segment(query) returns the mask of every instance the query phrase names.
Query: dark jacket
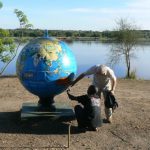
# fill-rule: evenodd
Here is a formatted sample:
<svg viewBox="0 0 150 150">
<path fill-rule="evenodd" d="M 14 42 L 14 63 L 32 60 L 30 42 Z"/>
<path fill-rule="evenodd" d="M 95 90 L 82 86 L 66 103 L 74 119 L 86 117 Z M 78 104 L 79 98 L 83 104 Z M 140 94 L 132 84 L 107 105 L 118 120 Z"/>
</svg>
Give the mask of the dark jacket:
<svg viewBox="0 0 150 150">
<path fill-rule="evenodd" d="M 100 104 L 100 100 L 99 97 L 90 97 L 87 95 L 78 96 L 74 96 L 68 93 L 68 97 L 72 100 L 76 100 L 77 101 L 83 105 L 83 108 L 85 116 L 84 117 L 86 121 L 87 121 L 89 126 L 93 127 L 97 127 L 101 125 L 102 121 L 101 119 L 100 106 L 96 105 L 98 104 L 93 104 L 93 101 L 99 101 L 99 105 Z M 92 99 L 95 98 L 95 100 Z"/>
</svg>

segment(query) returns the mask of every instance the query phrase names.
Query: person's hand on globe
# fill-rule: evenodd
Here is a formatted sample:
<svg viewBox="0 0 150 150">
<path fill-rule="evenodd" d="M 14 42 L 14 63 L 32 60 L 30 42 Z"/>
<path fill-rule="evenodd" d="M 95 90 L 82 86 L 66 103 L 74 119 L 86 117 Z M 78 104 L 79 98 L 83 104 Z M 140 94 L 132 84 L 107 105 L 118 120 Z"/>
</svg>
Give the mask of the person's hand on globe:
<svg viewBox="0 0 150 150">
<path fill-rule="evenodd" d="M 71 87 L 74 86 L 74 81 L 70 81 L 69 87 L 70 85 Z"/>
<path fill-rule="evenodd" d="M 72 84 L 73 80 L 72 82 L 72 75 L 71 73 L 68 77 L 59 79 L 57 80 L 57 84 L 62 85 L 68 86 Z"/>
</svg>

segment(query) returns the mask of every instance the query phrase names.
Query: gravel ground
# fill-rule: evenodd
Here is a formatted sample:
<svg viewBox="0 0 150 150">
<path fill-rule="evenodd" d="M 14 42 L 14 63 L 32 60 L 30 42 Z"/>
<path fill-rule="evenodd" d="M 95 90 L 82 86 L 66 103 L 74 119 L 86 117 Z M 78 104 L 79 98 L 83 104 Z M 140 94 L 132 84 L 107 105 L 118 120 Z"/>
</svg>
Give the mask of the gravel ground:
<svg viewBox="0 0 150 150">
<path fill-rule="evenodd" d="M 77 128 L 77 124 L 76 119 L 72 121 L 71 131 L 70 146 L 68 149 L 73 150 L 121 150 L 150 150 L 150 85 L 150 81 L 138 80 L 127 80 L 119 79 L 118 82 L 116 92 L 115 94 L 119 104 L 119 106 L 114 113 L 113 118 L 113 124 L 103 123 L 103 127 L 99 127 L 98 132 L 87 131 L 85 132 L 79 132 Z M 33 120 L 29 121 L 21 122 L 20 119 L 20 110 L 24 102 L 38 102 L 38 97 L 33 95 L 26 90 L 24 88 L 16 77 L 1 77 L 0 80 L 0 150 L 11 150 L 9 149 L 17 150 L 22 149 L 28 150 L 32 149 L 37 150 L 43 149 L 46 150 L 50 149 L 55 150 L 65 149 L 68 145 L 68 126 L 69 122 L 63 121 L 52 121 L 49 119 L 42 119 L 34 121 Z M 85 94 L 88 86 L 91 82 L 90 79 L 83 79 L 71 89 L 71 93 L 75 95 L 80 95 Z M 73 108 L 76 103 L 69 100 L 65 92 L 55 97 L 55 102 L 63 102 L 70 105 Z M 101 106 L 102 118 L 105 118 L 103 107 L 103 98 L 101 101 Z"/>
</svg>

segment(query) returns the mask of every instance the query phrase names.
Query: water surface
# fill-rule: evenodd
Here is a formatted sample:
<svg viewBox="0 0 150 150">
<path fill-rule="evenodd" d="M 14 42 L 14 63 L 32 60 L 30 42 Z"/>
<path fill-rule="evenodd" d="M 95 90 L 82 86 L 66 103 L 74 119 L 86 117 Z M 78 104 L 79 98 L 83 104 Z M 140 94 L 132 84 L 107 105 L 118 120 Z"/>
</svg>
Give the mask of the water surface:
<svg viewBox="0 0 150 150">
<path fill-rule="evenodd" d="M 108 55 L 111 48 L 111 43 L 103 43 L 96 41 L 75 41 L 71 43 L 68 43 L 68 45 L 72 50 L 75 56 L 77 61 L 78 69 L 77 75 L 84 71 L 93 65 L 98 64 L 107 64 L 108 62 Z M 136 58 L 131 59 L 131 70 L 136 70 L 137 77 L 141 79 L 150 79 L 150 69 L 148 68 L 150 65 L 150 44 L 141 44 L 143 45 L 138 45 L 136 51 L 135 49 Z M 122 61 L 118 64 L 112 67 L 113 71 L 114 70 L 117 77 L 125 77 L 126 73 L 126 66 L 124 62 L 124 59 L 122 59 Z M 19 49 L 18 53 L 16 57 L 7 68 L 4 73 L 6 75 L 11 75 L 16 74 L 16 59 L 20 51 L 24 46 L 25 45 L 24 43 Z M 1 61 L 0 63 L 0 64 L 1 69 L 4 64 Z"/>
</svg>

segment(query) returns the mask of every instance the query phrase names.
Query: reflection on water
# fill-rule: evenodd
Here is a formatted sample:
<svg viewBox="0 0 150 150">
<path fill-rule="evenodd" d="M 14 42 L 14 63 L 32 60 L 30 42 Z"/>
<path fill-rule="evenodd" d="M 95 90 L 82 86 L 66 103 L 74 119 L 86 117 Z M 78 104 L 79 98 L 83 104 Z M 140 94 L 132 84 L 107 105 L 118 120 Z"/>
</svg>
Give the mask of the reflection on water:
<svg viewBox="0 0 150 150">
<path fill-rule="evenodd" d="M 77 61 L 78 69 L 77 75 L 82 72 L 84 71 L 93 65 L 98 64 L 107 64 L 108 60 L 108 55 L 109 51 L 111 48 L 111 44 L 109 43 L 102 43 L 98 41 L 75 41 L 73 42 L 69 42 L 68 45 L 72 50 L 75 56 Z M 137 73 L 138 78 L 145 79 L 150 79 L 150 70 L 148 69 L 147 69 L 150 65 L 150 60 L 149 62 L 150 54 L 150 44 L 141 44 L 140 46 L 139 44 L 135 52 L 136 54 L 136 58 L 131 60 L 131 70 L 136 70 L 136 75 Z M 124 77 L 126 73 L 126 67 L 124 61 L 121 62 L 115 66 L 113 68 L 117 77 Z M 14 59 L 12 63 L 8 66 L 4 73 L 6 75 L 14 74 L 16 73 L 16 69 L 15 67 L 16 63 L 16 59 Z M 3 64 L 0 61 L 0 66 L 1 68 Z M 19 51 L 18 52 L 22 49 L 24 45 L 22 46 L 21 46 Z"/>
</svg>

